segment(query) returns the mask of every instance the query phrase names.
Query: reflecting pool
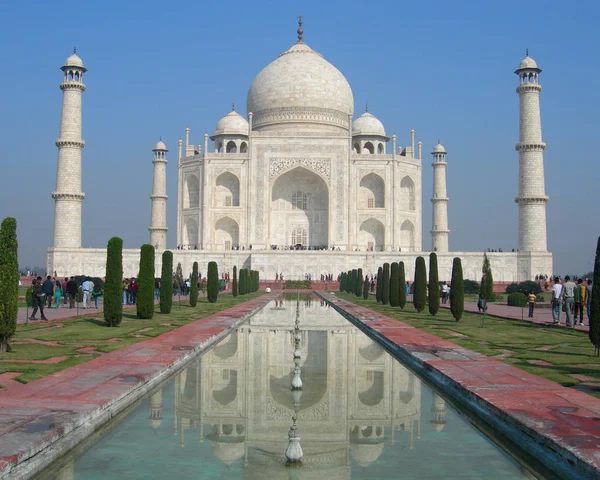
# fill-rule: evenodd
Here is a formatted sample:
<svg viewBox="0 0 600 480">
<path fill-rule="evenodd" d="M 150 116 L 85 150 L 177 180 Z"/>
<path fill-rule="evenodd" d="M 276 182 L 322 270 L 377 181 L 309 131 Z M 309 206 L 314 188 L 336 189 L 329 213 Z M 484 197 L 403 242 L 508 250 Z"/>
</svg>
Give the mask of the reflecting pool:
<svg viewBox="0 0 600 480">
<path fill-rule="evenodd" d="M 275 301 L 165 384 L 98 440 L 76 456 L 68 457 L 44 478 L 69 479 L 219 479 L 224 478 L 271 479 L 347 479 L 351 478 L 452 479 L 508 479 L 535 478 L 419 379 L 343 317 L 316 298 L 303 297 L 297 313 L 295 298 Z M 294 416 L 303 456 L 301 466 L 286 468 L 286 452 Z M 293 391 L 291 387 L 296 365 L 303 389 Z"/>
</svg>

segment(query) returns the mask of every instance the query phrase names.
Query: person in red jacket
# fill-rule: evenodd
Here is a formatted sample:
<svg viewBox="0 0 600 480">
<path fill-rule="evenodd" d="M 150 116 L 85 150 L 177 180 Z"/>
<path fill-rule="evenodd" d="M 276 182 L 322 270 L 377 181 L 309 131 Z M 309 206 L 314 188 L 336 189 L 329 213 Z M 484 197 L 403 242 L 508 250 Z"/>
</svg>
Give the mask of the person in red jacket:
<svg viewBox="0 0 600 480">
<path fill-rule="evenodd" d="M 130 304 L 135 304 L 136 302 L 136 297 L 138 289 L 138 285 L 136 279 L 132 277 L 129 285 L 130 291 Z"/>
</svg>

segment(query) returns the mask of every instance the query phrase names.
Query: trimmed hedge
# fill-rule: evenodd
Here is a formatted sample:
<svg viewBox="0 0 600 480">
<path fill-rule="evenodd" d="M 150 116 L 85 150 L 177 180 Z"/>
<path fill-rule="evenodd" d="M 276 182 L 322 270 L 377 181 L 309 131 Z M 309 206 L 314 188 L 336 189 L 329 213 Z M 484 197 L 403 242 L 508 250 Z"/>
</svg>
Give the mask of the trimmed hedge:
<svg viewBox="0 0 600 480">
<path fill-rule="evenodd" d="M 232 293 L 233 297 L 237 297 L 238 295 L 238 287 L 237 270 L 237 266 L 233 266 L 232 285 Z"/>
<path fill-rule="evenodd" d="M 106 278 L 104 286 L 104 311 L 103 313 L 105 322 L 112 327 L 118 326 L 122 320 L 123 307 L 122 303 L 123 281 L 122 251 L 123 243 L 122 238 L 114 237 L 109 240 L 107 247 L 106 274 Z"/>
<path fill-rule="evenodd" d="M 340 292 L 344 292 L 345 291 L 346 273 L 344 272 L 342 272 L 340 277 L 339 290 Z"/>
<path fill-rule="evenodd" d="M 385 305 L 389 304 L 390 279 L 390 264 L 386 262 L 383 266 L 382 273 L 382 291 L 381 295 L 382 303 Z"/>
<path fill-rule="evenodd" d="M 18 304 L 18 292 L 19 278 L 17 254 L 18 250 L 17 235 L 17 223 L 15 218 L 7 217 L 2 222 L 0 229 L 0 352 L 6 352 L 9 341 L 16 331 L 17 324 Z"/>
<path fill-rule="evenodd" d="M 207 284 L 207 297 L 209 303 L 216 303 L 218 297 L 219 289 L 218 267 L 216 262 L 212 261 L 208 263 Z"/>
<path fill-rule="evenodd" d="M 138 319 L 152 319 L 154 314 L 155 266 L 155 249 L 153 245 L 145 244 L 141 246 L 140 268 L 138 278 L 138 291 L 136 297 L 136 306 Z"/>
<path fill-rule="evenodd" d="M 191 306 L 194 307 L 197 305 L 198 295 L 198 263 L 194 261 L 193 265 L 192 274 L 190 279 L 190 283 L 189 300 Z"/>
<path fill-rule="evenodd" d="M 367 278 L 365 278 L 363 284 L 363 290 L 362 295 L 364 300 L 368 299 L 369 294 L 369 290 L 370 286 L 369 281 Z"/>
<path fill-rule="evenodd" d="M 518 283 L 514 283 L 508 286 L 505 290 L 507 294 L 518 292 L 528 295 L 532 290 L 536 295 L 542 292 L 542 289 L 538 283 L 528 280 L 530 281 L 526 281 Z"/>
<path fill-rule="evenodd" d="M 440 291 L 438 271 L 437 253 L 430 253 L 429 274 L 429 292 L 428 303 L 429 313 L 434 316 L 438 313 L 440 306 Z"/>
<path fill-rule="evenodd" d="M 425 261 L 423 257 L 420 256 L 416 258 L 415 265 L 414 291 L 413 298 L 413 303 L 416 311 L 420 313 L 425 307 L 427 295 L 427 282 Z"/>
<path fill-rule="evenodd" d="M 520 307 L 524 308 L 526 306 L 527 302 L 527 297 L 525 294 L 518 292 L 514 292 L 510 294 L 509 294 L 507 298 L 507 305 L 510 306 Z"/>
<path fill-rule="evenodd" d="M 455 257 L 453 261 L 452 277 L 451 282 L 451 290 L 450 297 L 451 311 L 456 321 L 460 320 L 464 311 L 464 290 L 463 279 L 462 264 L 460 258 Z"/>
<path fill-rule="evenodd" d="M 390 289 L 389 298 L 390 304 L 393 308 L 399 306 L 399 264 L 396 262 L 392 262 L 391 265 Z"/>
<path fill-rule="evenodd" d="M 589 335 L 590 341 L 595 346 L 595 355 L 600 356 L 600 236 L 598 239 L 595 259 L 592 284 L 591 309 Z"/>
<path fill-rule="evenodd" d="M 407 301 L 406 289 L 406 285 L 405 266 L 403 261 L 400 261 L 398 270 L 399 272 L 399 305 L 401 309 L 404 309 Z"/>
<path fill-rule="evenodd" d="M 310 289 L 312 284 L 311 280 L 286 280 L 284 284 L 284 289 Z"/>
<path fill-rule="evenodd" d="M 173 289 L 173 280 L 172 276 L 173 272 L 173 254 L 170 250 L 165 250 L 162 255 L 162 262 L 160 286 L 160 312 L 163 314 L 168 314 L 172 311 Z"/>
<path fill-rule="evenodd" d="M 357 269 L 357 280 L 354 292 L 355 296 L 359 297 L 362 296 L 362 291 L 364 287 L 363 282 L 364 284 L 364 279 L 363 275 L 362 268 Z"/>
<path fill-rule="evenodd" d="M 377 279 L 376 284 L 376 299 L 377 303 L 381 303 L 382 301 L 382 295 L 383 271 L 383 267 L 378 267 Z"/>
</svg>

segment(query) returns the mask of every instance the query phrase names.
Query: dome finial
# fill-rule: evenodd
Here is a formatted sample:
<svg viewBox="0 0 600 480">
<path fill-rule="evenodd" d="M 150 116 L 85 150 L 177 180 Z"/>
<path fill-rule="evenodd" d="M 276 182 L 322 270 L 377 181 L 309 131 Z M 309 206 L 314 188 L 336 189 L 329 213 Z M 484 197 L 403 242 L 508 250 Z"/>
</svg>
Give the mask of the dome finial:
<svg viewBox="0 0 600 480">
<path fill-rule="evenodd" d="M 232 111 L 235 111 L 235 102 L 232 102 Z"/>
<path fill-rule="evenodd" d="M 526 57 L 529 57 L 528 48 L 526 48 Z"/>
<path fill-rule="evenodd" d="M 298 28 L 297 32 L 298 36 L 298 40 L 297 43 L 303 43 L 303 32 L 302 23 L 303 23 L 302 19 L 303 17 L 301 13 L 300 13 L 298 17 Z"/>
<path fill-rule="evenodd" d="M 73 53 L 74 54 L 76 54 L 76 46 L 74 46 Z"/>
<path fill-rule="evenodd" d="M 369 105 L 367 100 L 365 107 L 365 112 L 367 112 L 368 114 L 369 110 Z"/>
</svg>

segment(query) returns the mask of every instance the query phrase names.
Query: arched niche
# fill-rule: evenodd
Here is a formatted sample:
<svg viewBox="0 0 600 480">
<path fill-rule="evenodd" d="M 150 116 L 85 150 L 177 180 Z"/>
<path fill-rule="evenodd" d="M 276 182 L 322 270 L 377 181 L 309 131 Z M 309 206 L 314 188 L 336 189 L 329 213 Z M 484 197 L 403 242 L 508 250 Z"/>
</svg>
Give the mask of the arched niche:
<svg viewBox="0 0 600 480">
<path fill-rule="evenodd" d="M 218 207 L 239 206 L 240 190 L 240 183 L 237 176 L 230 172 L 224 172 L 217 177 L 215 186 L 214 199 L 214 204 Z"/>
<path fill-rule="evenodd" d="M 375 153 L 375 149 L 372 143 L 373 142 L 366 142 L 364 145 L 362 154 L 363 153 L 373 154 Z"/>
<path fill-rule="evenodd" d="M 192 248 L 198 244 L 198 221 L 194 218 L 189 218 L 185 220 L 183 235 L 183 244 L 192 247 Z"/>
<path fill-rule="evenodd" d="M 371 370 L 363 372 L 367 378 L 366 379 L 357 379 L 359 392 L 358 393 L 359 401 L 366 406 L 374 406 L 379 404 L 383 400 L 384 394 L 384 373 L 381 371 L 375 371 Z M 363 384 L 368 388 L 362 390 Z"/>
<path fill-rule="evenodd" d="M 355 143 L 353 146 L 353 152 L 356 153 L 360 154 L 361 153 L 361 149 L 359 143 Z"/>
<path fill-rule="evenodd" d="M 385 208 L 385 182 L 380 176 L 374 173 L 371 173 L 364 176 L 360 181 L 359 200 L 359 208 L 365 209 L 368 208 Z"/>
<path fill-rule="evenodd" d="M 240 153 L 247 153 L 247 142 L 242 142 L 240 148 Z"/>
<path fill-rule="evenodd" d="M 401 225 L 400 234 L 400 245 L 401 251 L 414 251 L 415 245 L 415 241 L 414 239 L 415 235 L 414 226 L 412 222 L 406 219 Z"/>
<path fill-rule="evenodd" d="M 401 196 L 400 201 L 400 208 L 404 210 L 416 210 L 415 184 L 411 177 L 406 176 L 401 180 L 400 187 Z"/>
<path fill-rule="evenodd" d="M 239 244 L 239 227 L 236 221 L 229 217 L 224 217 L 215 222 L 215 245 L 222 245 L 225 250 L 231 250 L 232 247 Z"/>
<path fill-rule="evenodd" d="M 384 251 L 385 235 L 385 228 L 382 222 L 376 219 L 373 218 L 366 220 L 361 224 L 358 236 L 358 241 L 362 251 L 363 247 L 367 251 Z"/>
<path fill-rule="evenodd" d="M 237 153 L 237 147 L 236 143 L 232 140 L 226 143 L 226 153 Z"/>
<path fill-rule="evenodd" d="M 199 180 L 196 175 L 188 175 L 185 180 L 184 185 L 183 208 L 195 208 L 199 207 L 199 195 L 200 191 Z"/>
<path fill-rule="evenodd" d="M 221 378 L 223 378 L 222 382 L 227 382 L 222 388 L 213 390 L 212 393 L 214 400 L 218 402 L 221 406 L 225 406 L 229 404 L 235 400 L 237 396 L 237 382 L 238 374 L 237 376 L 237 370 L 224 369 Z"/>
</svg>

